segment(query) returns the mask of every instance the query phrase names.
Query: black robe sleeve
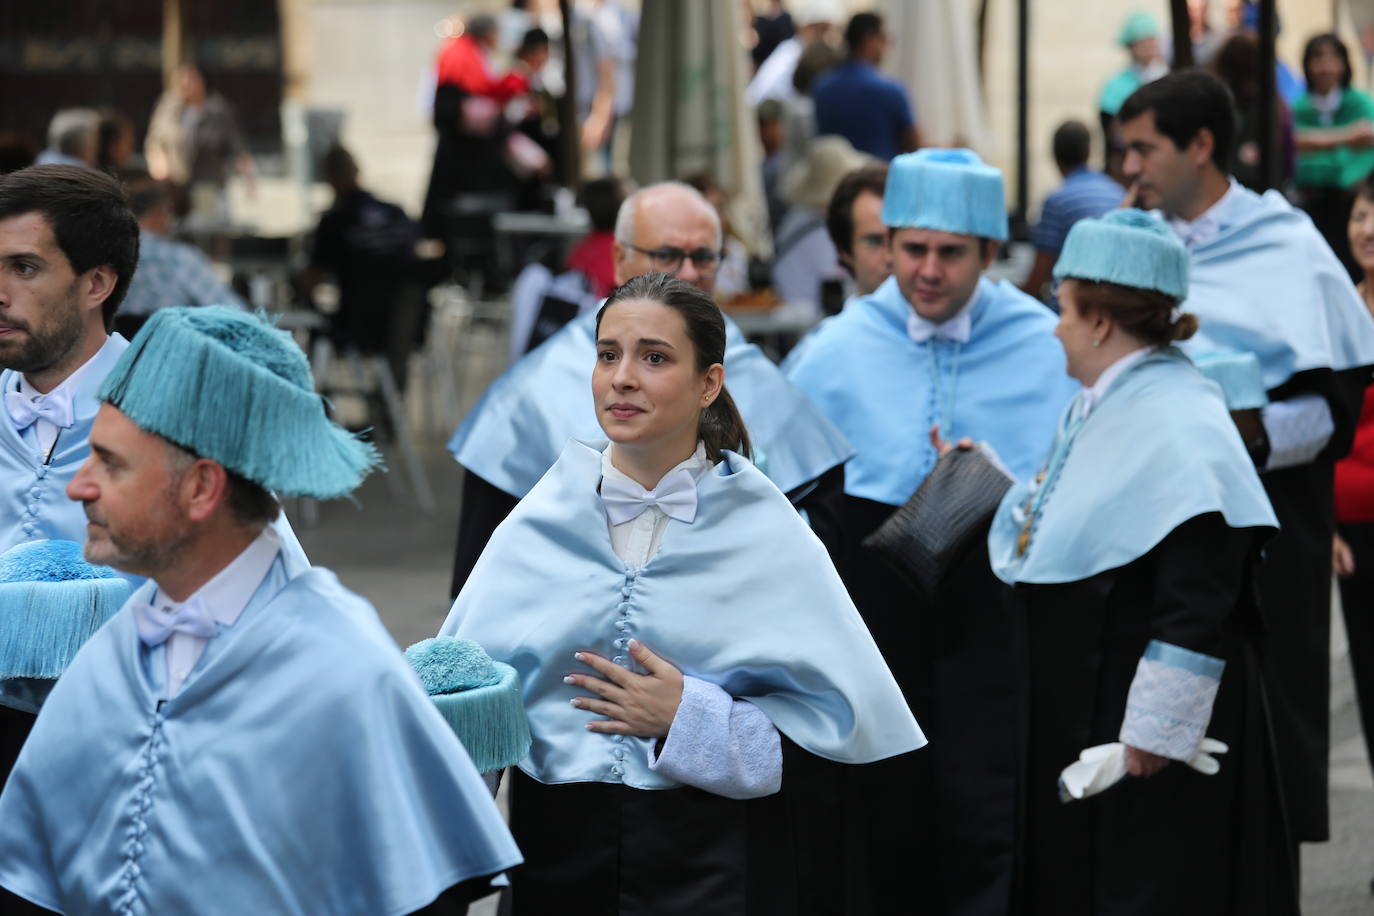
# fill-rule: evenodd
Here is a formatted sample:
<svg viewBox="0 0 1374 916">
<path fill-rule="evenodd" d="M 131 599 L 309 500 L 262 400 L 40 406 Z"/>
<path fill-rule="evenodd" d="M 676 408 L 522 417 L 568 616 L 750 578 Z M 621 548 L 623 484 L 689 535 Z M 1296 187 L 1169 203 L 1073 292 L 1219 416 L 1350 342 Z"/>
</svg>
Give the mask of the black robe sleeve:
<svg viewBox="0 0 1374 916">
<path fill-rule="evenodd" d="M 519 500 L 470 471 L 465 471 L 459 517 L 458 532 L 451 589 L 451 599 L 457 597 L 495 529 L 515 507 Z"/>
<path fill-rule="evenodd" d="M 833 562 L 839 565 L 844 555 L 844 527 L 842 523 L 844 492 L 844 467 L 841 463 L 816 478 L 790 491 L 786 495 L 799 512 L 805 512 L 811 528 L 826 548 Z"/>
<path fill-rule="evenodd" d="M 1221 513 L 1213 512 L 1194 517 L 1175 528 L 1151 553 L 1156 576 L 1150 630 L 1153 639 L 1216 657 L 1223 655 L 1223 634 L 1237 609 L 1252 607 L 1248 590 L 1253 559 L 1261 529 L 1236 529 L 1229 527 Z"/>
</svg>

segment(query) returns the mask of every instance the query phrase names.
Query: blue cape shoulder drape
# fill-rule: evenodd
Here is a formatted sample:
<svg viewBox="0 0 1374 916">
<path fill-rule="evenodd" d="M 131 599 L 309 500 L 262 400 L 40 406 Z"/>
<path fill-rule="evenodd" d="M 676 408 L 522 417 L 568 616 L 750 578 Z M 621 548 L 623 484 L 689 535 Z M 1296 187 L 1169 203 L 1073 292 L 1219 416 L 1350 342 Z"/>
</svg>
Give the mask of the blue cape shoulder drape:
<svg viewBox="0 0 1374 916">
<path fill-rule="evenodd" d="M 926 740 L 822 546 L 777 488 L 746 460 L 732 453 L 698 483 L 698 513 L 691 525 L 670 519 L 659 552 L 639 571 L 630 571 L 612 550 L 605 511 L 598 493 L 603 445 L 569 442 L 560 460 L 496 530 L 440 632 L 471 639 L 520 672 L 534 745 L 520 768 L 543 783 L 614 781 L 649 790 L 677 785 L 647 767 L 648 740 L 592 733 L 584 728 L 589 715 L 568 705 L 577 692 L 561 679 L 577 667 L 572 652 L 586 648 L 631 665 L 625 643 L 634 637 L 681 669 L 761 708 L 783 734 L 811 753 L 846 763 L 869 762 L 922 747 Z"/>
</svg>

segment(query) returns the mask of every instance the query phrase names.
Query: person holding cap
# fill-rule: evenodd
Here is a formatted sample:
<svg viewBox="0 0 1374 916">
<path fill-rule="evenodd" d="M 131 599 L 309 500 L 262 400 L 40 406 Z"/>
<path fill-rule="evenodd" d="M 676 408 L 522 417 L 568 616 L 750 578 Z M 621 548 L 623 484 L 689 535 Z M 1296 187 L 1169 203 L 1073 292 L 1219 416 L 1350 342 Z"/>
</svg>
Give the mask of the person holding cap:
<svg viewBox="0 0 1374 916">
<path fill-rule="evenodd" d="M 102 404 L 90 432 L 90 456 L 67 487 L 88 518 L 85 558 L 149 579 L 82 648 L 48 697 L 0 799 L 0 887 L 37 907 L 65 913 L 411 913 L 448 907 L 490 891 L 490 879 L 521 860 L 482 780 L 368 603 L 344 589 L 330 571 L 304 566 L 268 524 L 280 511 L 273 493 L 324 499 L 349 494 L 379 460 L 374 450 L 328 420 L 304 356 L 287 335 L 257 317 L 220 306 L 159 309 L 120 356 L 96 392 Z"/>
<path fill-rule="evenodd" d="M 872 295 L 859 297 L 807 338 L 784 365 L 784 373 L 831 418 L 859 453 L 846 464 L 843 524 L 848 549 L 840 568 L 851 594 L 931 740 L 930 749 L 865 768 L 854 799 L 858 885 L 872 888 L 874 901 L 904 900 L 912 883 L 934 887 L 952 912 L 1005 913 L 1010 892 L 1015 820 L 1015 731 L 1020 691 L 1013 665 L 1013 623 L 1001 607 L 999 585 L 978 551 L 971 551 L 934 594 L 913 587 L 863 542 L 908 501 L 935 465 L 937 455 L 928 435 L 933 426 L 949 439 L 985 440 L 1015 474 L 1029 474 L 1050 443 L 1056 415 L 1078 386 L 1064 375 L 1063 353 L 1052 336 L 1053 313 L 1010 284 L 981 277 L 1008 231 L 1001 173 L 968 150 L 927 150 L 894 158 L 881 203 L 893 273 Z"/>
<path fill-rule="evenodd" d="M 1056 333 L 1067 356 L 1067 372 L 1084 386 L 1059 418 L 1055 441 L 1036 474 L 1006 493 L 987 537 L 988 554 L 1026 628 L 1029 667 L 1020 912 L 1107 916 L 1130 913 L 1297 914 L 1296 884 L 1254 643 L 1260 628 L 1254 585 L 1261 548 L 1279 526 L 1219 389 L 1174 344 L 1194 335 L 1199 320 L 1176 307 L 1188 297 L 1188 253 L 1162 221 L 1137 209 L 1123 209 L 1075 224 L 1054 270 L 1062 311 Z"/>
</svg>

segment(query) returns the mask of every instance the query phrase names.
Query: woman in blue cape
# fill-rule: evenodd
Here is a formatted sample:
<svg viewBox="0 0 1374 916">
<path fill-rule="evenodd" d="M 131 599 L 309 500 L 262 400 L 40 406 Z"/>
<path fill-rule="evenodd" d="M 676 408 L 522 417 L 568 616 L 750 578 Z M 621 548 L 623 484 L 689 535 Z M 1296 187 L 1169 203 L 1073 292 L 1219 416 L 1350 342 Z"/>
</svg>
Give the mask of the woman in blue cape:
<svg viewBox="0 0 1374 916">
<path fill-rule="evenodd" d="M 798 763 L 813 755 L 844 763 L 867 762 L 915 750 L 926 741 L 821 545 L 779 489 L 749 462 L 749 437 L 724 385 L 725 326 L 711 299 L 695 287 L 659 273 L 633 279 L 612 295 L 598 316 L 593 395 L 598 418 L 611 443 L 571 442 L 555 465 L 496 530 L 440 632 L 471 639 L 519 671 L 534 744 L 514 777 L 510 823 L 527 863 L 511 874 L 515 913 L 746 914 L 799 912 L 829 861 L 800 861 L 795 832 L 802 800 L 780 792 Z"/>
<path fill-rule="evenodd" d="M 1194 913 L 1296 913 L 1295 883 L 1255 650 L 1260 625 L 1252 586 L 1261 548 L 1277 528 L 1275 517 L 1218 389 L 1172 344 L 1193 335 L 1197 319 L 1175 308 L 1187 295 L 1188 254 L 1164 224 L 1139 210 L 1123 210 L 1075 225 L 1055 270 L 1063 312 L 1056 332 L 1067 355 L 1068 372 L 1085 386 L 1061 416 L 1056 441 L 1039 474 L 1007 492 L 989 533 L 989 558 L 1026 624 L 1029 671 L 1021 870 L 1024 912 L 1057 914 Z"/>
</svg>

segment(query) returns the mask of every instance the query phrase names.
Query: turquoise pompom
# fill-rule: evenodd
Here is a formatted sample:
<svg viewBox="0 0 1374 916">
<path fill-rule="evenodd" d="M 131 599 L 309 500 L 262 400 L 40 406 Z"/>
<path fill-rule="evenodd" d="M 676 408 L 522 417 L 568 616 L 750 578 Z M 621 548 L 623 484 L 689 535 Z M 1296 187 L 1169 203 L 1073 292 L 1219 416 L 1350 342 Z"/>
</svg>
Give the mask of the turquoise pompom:
<svg viewBox="0 0 1374 916">
<path fill-rule="evenodd" d="M 53 582 L 115 578 L 118 574 L 108 567 L 92 565 L 83 558 L 81 545 L 68 540 L 39 540 L 20 543 L 0 555 L 0 582 Z"/>
<path fill-rule="evenodd" d="M 440 713 L 459 739 L 479 772 L 488 772 L 515 764 L 527 754 L 532 741 L 524 706 L 520 680 L 516 670 L 507 664 L 493 661 L 477 643 L 464 639 L 442 636 L 423 640 L 406 649 L 405 654 Z"/>
<path fill-rule="evenodd" d="M 501 679 L 492 660 L 478 644 L 470 640 L 446 637 L 424 639 L 406 649 L 405 654 L 429 694 L 446 694 L 495 684 Z"/>
</svg>

